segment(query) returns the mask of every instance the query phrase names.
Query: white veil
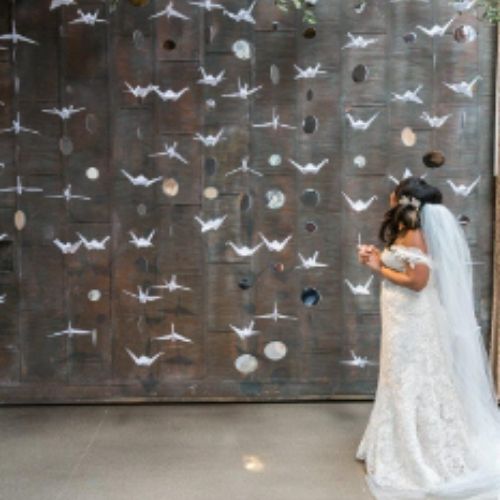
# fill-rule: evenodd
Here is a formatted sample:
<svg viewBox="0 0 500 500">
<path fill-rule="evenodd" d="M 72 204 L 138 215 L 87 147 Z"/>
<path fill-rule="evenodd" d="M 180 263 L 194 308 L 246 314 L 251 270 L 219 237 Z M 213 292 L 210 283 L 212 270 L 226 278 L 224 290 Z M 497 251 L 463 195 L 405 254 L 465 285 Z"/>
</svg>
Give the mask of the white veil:
<svg viewBox="0 0 500 500">
<path fill-rule="evenodd" d="M 445 313 L 447 327 L 443 328 L 444 340 L 449 347 L 447 351 L 448 363 L 452 370 L 461 399 L 475 434 L 473 438 L 481 463 L 488 465 L 488 469 L 500 476 L 500 410 L 497 405 L 493 379 L 483 338 L 475 316 L 471 254 L 464 232 L 455 216 L 445 205 L 426 203 L 421 210 L 421 226 L 433 264 L 432 268 L 437 289 Z"/>
</svg>

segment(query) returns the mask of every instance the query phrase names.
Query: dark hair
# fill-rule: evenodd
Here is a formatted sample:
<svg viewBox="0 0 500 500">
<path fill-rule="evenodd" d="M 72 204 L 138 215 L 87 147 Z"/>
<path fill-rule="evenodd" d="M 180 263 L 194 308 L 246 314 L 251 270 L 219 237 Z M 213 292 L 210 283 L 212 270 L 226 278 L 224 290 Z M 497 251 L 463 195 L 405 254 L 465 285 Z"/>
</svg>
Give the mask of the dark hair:
<svg viewBox="0 0 500 500">
<path fill-rule="evenodd" d="M 439 189 L 429 184 L 423 179 L 419 177 L 411 176 L 401 181 L 394 190 L 395 195 L 398 202 L 396 206 L 389 209 L 384 215 L 379 232 L 379 237 L 386 246 L 393 244 L 397 237 L 403 234 L 410 229 L 415 229 L 420 228 L 420 211 L 426 203 L 432 203 L 437 204 L 442 203 L 443 196 Z M 399 201 L 403 195 L 409 198 L 414 198 L 420 202 L 420 206 L 417 208 L 410 204 L 400 204 Z"/>
</svg>

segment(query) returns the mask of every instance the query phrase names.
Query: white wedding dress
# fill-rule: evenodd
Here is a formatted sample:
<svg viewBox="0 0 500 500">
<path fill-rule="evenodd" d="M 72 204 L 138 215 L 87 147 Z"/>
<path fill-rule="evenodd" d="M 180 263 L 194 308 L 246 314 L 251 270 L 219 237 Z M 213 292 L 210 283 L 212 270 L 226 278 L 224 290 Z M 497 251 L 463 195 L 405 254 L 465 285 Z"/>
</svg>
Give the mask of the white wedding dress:
<svg viewBox="0 0 500 500">
<path fill-rule="evenodd" d="M 356 452 L 356 459 L 365 461 L 367 485 L 376 499 L 392 499 L 423 498 L 500 499 L 500 468 L 486 461 L 487 454 L 477 450 L 473 441 L 474 430 L 470 427 L 463 406 L 460 392 L 452 376 L 447 336 L 441 334 L 447 327 L 445 311 L 441 303 L 432 266 L 432 259 L 418 248 L 394 245 L 383 250 L 381 258 L 385 265 L 399 271 L 404 271 L 406 262 L 411 266 L 418 262 L 426 263 L 430 270 L 428 284 L 419 292 L 398 285 L 387 279 L 381 279 L 380 308 L 382 328 L 378 383 L 374 403 L 367 426 Z"/>
</svg>

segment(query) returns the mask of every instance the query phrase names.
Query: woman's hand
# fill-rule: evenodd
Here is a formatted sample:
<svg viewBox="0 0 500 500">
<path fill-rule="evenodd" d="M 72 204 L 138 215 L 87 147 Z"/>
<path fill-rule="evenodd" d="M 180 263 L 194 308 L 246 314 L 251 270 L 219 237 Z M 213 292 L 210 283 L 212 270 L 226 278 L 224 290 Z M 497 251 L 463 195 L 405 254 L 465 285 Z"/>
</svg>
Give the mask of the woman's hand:
<svg viewBox="0 0 500 500">
<path fill-rule="evenodd" d="M 376 272 L 380 272 L 382 263 L 381 260 L 380 252 L 378 251 L 372 251 L 364 263 L 371 269 Z"/>
<path fill-rule="evenodd" d="M 370 260 L 374 263 L 373 256 L 380 261 L 380 250 L 373 245 L 358 245 L 358 260 L 364 264 L 369 265 Z"/>
</svg>

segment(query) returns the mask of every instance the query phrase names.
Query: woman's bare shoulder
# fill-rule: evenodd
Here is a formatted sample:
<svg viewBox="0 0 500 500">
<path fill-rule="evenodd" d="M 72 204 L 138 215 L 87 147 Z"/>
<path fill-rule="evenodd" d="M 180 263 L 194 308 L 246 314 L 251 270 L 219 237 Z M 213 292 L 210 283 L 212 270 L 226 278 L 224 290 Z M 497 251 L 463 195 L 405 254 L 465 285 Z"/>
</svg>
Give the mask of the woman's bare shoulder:
<svg viewBox="0 0 500 500">
<path fill-rule="evenodd" d="M 401 237 L 397 239 L 395 243 L 406 246 L 411 247 L 416 247 L 420 249 L 426 253 L 427 249 L 426 243 L 421 229 L 409 229 Z"/>
</svg>

